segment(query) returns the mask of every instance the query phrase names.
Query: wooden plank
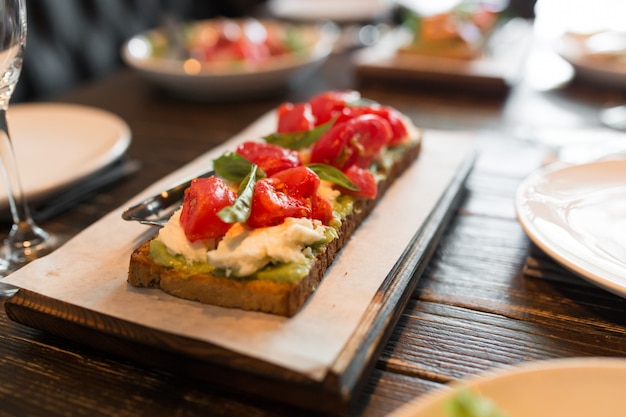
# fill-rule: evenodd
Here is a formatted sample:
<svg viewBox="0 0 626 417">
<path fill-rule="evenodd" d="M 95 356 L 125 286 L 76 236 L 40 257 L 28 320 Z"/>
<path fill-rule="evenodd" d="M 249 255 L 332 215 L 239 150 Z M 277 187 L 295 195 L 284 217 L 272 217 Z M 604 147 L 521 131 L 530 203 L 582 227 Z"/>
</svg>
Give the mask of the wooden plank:
<svg viewBox="0 0 626 417">
<path fill-rule="evenodd" d="M 317 382 L 291 371 L 193 339 L 173 335 L 62 302 L 30 291 L 22 290 L 5 302 L 5 310 L 12 320 L 36 328 L 154 367 L 186 375 L 230 390 L 306 408 L 329 412 L 343 411 L 349 407 L 365 378 L 375 363 L 377 355 L 383 347 L 423 271 L 434 251 L 447 223 L 455 212 L 461 198 L 464 184 L 473 164 L 473 156 L 466 160 L 428 218 L 385 281 L 370 305 L 363 320 L 324 380 Z"/>
</svg>

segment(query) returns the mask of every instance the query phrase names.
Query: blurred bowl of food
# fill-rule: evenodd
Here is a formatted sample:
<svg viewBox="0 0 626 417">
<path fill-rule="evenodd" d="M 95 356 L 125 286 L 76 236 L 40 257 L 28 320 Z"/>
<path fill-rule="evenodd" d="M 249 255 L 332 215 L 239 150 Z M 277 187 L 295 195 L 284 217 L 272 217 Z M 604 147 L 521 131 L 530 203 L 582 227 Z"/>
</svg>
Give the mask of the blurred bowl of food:
<svg viewBox="0 0 626 417">
<path fill-rule="evenodd" d="M 121 55 L 126 64 L 166 91 L 180 97 L 205 101 L 220 101 L 259 97 L 275 94 L 308 77 L 322 65 L 332 51 L 338 35 L 336 26 L 329 24 L 299 24 L 267 20 L 218 18 L 167 25 L 134 36 L 123 45 Z"/>
</svg>

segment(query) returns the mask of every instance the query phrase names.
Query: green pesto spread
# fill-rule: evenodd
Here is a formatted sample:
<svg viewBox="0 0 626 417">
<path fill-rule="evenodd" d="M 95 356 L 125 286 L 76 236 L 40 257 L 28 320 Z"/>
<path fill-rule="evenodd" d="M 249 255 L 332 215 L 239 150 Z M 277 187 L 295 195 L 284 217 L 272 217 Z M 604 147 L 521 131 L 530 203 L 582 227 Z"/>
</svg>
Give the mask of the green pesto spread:
<svg viewBox="0 0 626 417">
<path fill-rule="evenodd" d="M 305 263 L 287 263 L 271 264 L 264 267 L 252 275 L 244 277 L 228 276 L 232 279 L 247 280 L 257 279 L 282 283 L 296 283 L 308 275 L 316 254 L 325 247 L 325 245 L 337 237 L 337 230 L 333 227 L 328 227 L 324 234 L 324 238 L 314 243 L 311 247 L 312 251 L 310 256 Z M 227 277 L 226 270 L 216 268 L 207 262 L 194 262 L 190 263 L 181 255 L 171 253 L 163 243 L 157 239 L 153 239 L 150 243 L 150 250 L 149 255 L 152 260 L 159 265 L 169 268 L 173 268 L 177 270 L 187 277 L 198 274 L 211 274 L 215 276 Z"/>
</svg>

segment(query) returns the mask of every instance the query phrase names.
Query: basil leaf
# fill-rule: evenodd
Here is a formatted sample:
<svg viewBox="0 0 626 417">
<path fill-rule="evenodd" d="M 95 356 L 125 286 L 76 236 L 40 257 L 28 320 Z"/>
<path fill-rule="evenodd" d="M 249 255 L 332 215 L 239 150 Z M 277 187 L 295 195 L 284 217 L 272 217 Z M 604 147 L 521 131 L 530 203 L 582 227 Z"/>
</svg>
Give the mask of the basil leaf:
<svg viewBox="0 0 626 417">
<path fill-rule="evenodd" d="M 329 121 L 320 125 L 309 131 L 286 133 L 273 133 L 262 138 L 268 143 L 280 146 L 288 149 L 295 150 L 301 149 L 311 145 L 317 141 L 326 131 L 332 127 L 336 119 L 332 119 Z"/>
<path fill-rule="evenodd" d="M 238 191 L 238 195 L 235 201 L 231 206 L 227 206 L 223 208 L 217 213 L 219 218 L 226 223 L 230 223 L 245 222 L 250 215 L 251 206 L 254 188 L 257 178 L 257 165 L 252 164 L 249 174 L 244 179 L 241 183 Z"/>
<path fill-rule="evenodd" d="M 245 179 L 250 172 L 252 167 L 254 164 L 240 155 L 232 152 L 227 152 L 222 155 L 213 161 L 214 170 L 217 176 L 229 181 L 240 183 Z M 265 177 L 265 173 L 261 169 L 256 170 L 256 179 Z"/>
<path fill-rule="evenodd" d="M 355 191 L 358 191 L 359 189 L 342 171 L 334 167 L 329 165 L 316 163 L 307 165 L 307 167 L 317 174 L 322 180 L 328 181 L 347 189 Z"/>
</svg>

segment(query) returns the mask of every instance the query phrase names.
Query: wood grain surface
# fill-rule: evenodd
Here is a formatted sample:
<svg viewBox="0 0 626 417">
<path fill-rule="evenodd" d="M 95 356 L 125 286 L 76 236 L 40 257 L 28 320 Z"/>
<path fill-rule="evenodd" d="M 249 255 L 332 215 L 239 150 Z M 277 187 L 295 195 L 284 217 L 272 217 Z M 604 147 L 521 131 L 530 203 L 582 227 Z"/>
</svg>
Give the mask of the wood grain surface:
<svg viewBox="0 0 626 417">
<path fill-rule="evenodd" d="M 47 228 L 73 235 L 132 197 L 145 187 L 233 135 L 282 101 L 299 101 L 327 88 L 359 88 L 364 96 L 398 107 L 422 127 L 478 132 L 481 152 L 467 183 L 467 192 L 398 320 L 355 401 L 343 416 L 381 417 L 448 382 L 503 366 L 541 359 L 587 356 L 626 356 L 626 300 L 606 292 L 561 269 L 551 267 L 549 259 L 533 270 L 550 269 L 551 274 L 525 274 L 525 264 L 532 245 L 515 218 L 513 199 L 519 181 L 545 161 L 547 148 L 531 141 L 519 140 L 518 129 L 531 127 L 572 128 L 598 127 L 597 112 L 602 106 L 624 100 L 622 91 L 599 89 L 577 81 L 559 90 L 537 91 L 520 84 L 505 98 L 484 97 L 479 94 L 392 87 L 372 79 L 365 83 L 355 77 L 348 54 L 334 56 L 311 81 L 286 95 L 245 103 L 209 104 L 179 101 L 166 96 L 132 72 L 126 70 L 98 82 L 84 86 L 59 100 L 101 107 L 119 115 L 129 123 L 134 138 L 127 155 L 143 165 L 139 172 L 110 186 L 66 212 L 44 223 Z M 321 414 L 245 395 L 229 393 L 224 384 L 203 382 L 177 370 L 177 363 L 170 363 L 168 372 L 107 352 L 107 346 L 77 342 L 18 324 L 2 313 L 0 317 L 0 416 L 300 416 Z"/>
</svg>

